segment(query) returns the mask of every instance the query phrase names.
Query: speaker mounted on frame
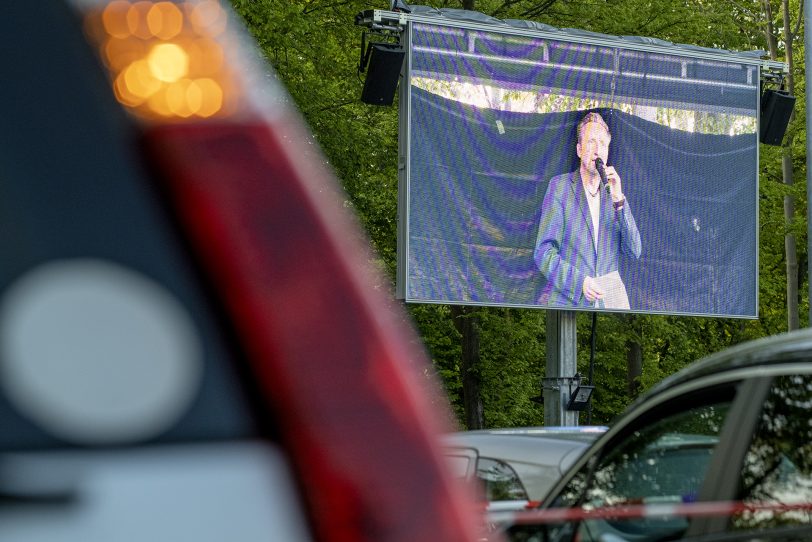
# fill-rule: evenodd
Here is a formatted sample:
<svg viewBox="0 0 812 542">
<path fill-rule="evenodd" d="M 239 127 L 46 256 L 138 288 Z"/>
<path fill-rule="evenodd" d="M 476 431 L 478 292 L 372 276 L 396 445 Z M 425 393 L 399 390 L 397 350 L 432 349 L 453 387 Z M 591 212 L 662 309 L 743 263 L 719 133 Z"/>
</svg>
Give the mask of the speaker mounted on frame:
<svg viewBox="0 0 812 542">
<path fill-rule="evenodd" d="M 384 22 L 373 20 L 374 15 L 367 10 L 356 15 L 355 24 L 369 27 L 361 35 L 361 59 L 358 65 L 358 76 L 366 71 L 366 76 L 361 94 L 361 102 L 373 105 L 392 105 L 403 65 L 403 60 L 406 56 L 406 52 L 400 42 L 401 29 L 394 20 Z M 367 44 L 367 33 L 371 39 Z"/>
<path fill-rule="evenodd" d="M 781 145 L 792 114 L 796 98 L 783 89 L 783 84 L 780 90 L 767 89 L 762 93 L 760 101 L 760 110 L 759 141 L 765 144 L 777 146 Z"/>
<path fill-rule="evenodd" d="M 387 106 L 393 104 L 395 92 L 399 81 L 406 50 L 399 43 L 383 42 L 371 42 L 366 44 L 366 31 L 362 34 L 361 53 L 361 59 L 358 69 L 360 74 L 366 72 L 361 98 L 362 102 L 373 105 Z"/>
</svg>

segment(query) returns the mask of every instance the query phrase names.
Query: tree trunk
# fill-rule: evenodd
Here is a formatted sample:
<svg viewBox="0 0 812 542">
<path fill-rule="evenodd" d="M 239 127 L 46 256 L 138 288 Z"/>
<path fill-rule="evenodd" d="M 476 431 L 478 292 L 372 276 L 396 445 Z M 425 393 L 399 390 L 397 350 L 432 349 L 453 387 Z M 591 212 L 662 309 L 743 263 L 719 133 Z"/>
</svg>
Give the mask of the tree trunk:
<svg viewBox="0 0 812 542">
<path fill-rule="evenodd" d="M 638 338 L 640 335 L 640 319 L 634 316 L 630 316 L 628 322 L 629 326 L 633 332 L 635 338 L 630 338 L 626 340 L 627 358 L 627 392 L 631 398 L 638 397 L 640 386 L 640 378 L 642 375 L 642 346 Z"/>
<path fill-rule="evenodd" d="M 788 330 L 794 330 L 799 328 L 798 275 L 798 266 L 795 234 L 792 229 L 795 219 L 795 205 L 794 198 L 787 194 L 784 198 L 784 208 L 785 220 L 788 230 L 785 236 L 786 268 L 787 276 L 787 308 Z M 793 58 L 793 47 L 794 35 L 791 28 L 788 0 L 782 0 L 783 24 L 785 43 L 786 60 L 789 68 L 787 83 L 789 93 L 794 95 Z M 782 151 L 782 175 L 784 184 L 792 186 L 794 180 L 792 153 L 793 135 L 790 131 L 787 135 Z M 790 117 L 790 123 L 794 117 L 794 110 Z"/>
<path fill-rule="evenodd" d="M 627 341 L 627 366 L 628 370 L 627 379 L 627 389 L 630 397 L 634 398 L 639 394 L 640 382 L 640 378 L 642 375 L 642 347 L 640 343 L 635 341 Z"/>
<path fill-rule="evenodd" d="M 454 324 L 461 335 L 461 344 L 462 350 L 460 371 L 462 381 L 464 417 L 465 426 L 469 430 L 484 428 L 484 410 L 480 390 L 480 380 L 478 370 L 480 360 L 479 351 L 479 319 L 473 309 L 462 306 L 451 306 L 451 313 Z"/>
<path fill-rule="evenodd" d="M 786 287 L 787 324 L 790 331 L 799 328 L 798 287 L 798 265 L 796 240 L 792 229 L 794 222 L 795 207 L 794 198 L 787 194 L 784 198 L 784 217 L 787 230 L 785 237 Z M 792 44 L 794 37 L 790 27 L 789 7 L 788 0 L 782 0 L 783 27 L 785 42 L 786 58 L 789 68 L 787 80 L 789 92 L 794 95 Z M 771 60 L 777 60 L 778 54 L 778 45 L 774 27 L 770 0 L 763 0 L 762 4 L 764 9 L 765 21 L 765 34 Z M 782 153 L 782 179 L 784 184 L 793 185 L 792 143 L 794 138 L 789 132 L 783 146 Z M 790 123 L 794 116 L 794 111 L 790 118 Z"/>
<path fill-rule="evenodd" d="M 798 281 L 799 269 L 797 257 L 796 238 L 792 231 L 788 231 L 785 236 L 786 272 L 787 318 L 788 330 L 797 330 L 799 326 L 799 304 L 798 300 L 799 290 Z M 782 164 L 783 182 L 788 185 L 793 185 L 793 171 L 791 145 L 789 140 L 783 149 Z M 789 195 L 784 195 L 784 209 L 785 221 L 788 228 L 793 227 L 795 211 L 794 198 Z"/>
</svg>

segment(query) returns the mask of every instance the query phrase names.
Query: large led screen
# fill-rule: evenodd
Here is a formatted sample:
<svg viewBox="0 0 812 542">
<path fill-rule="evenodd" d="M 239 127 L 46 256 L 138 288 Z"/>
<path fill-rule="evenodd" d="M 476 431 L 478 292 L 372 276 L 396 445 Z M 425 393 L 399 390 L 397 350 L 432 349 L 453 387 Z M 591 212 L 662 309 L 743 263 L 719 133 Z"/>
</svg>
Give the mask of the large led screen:
<svg viewBox="0 0 812 542">
<path fill-rule="evenodd" d="M 493 30 L 445 23 L 411 22 L 408 28 L 406 77 L 402 85 L 402 158 L 405 164 L 401 187 L 398 290 L 405 301 L 418 302 L 684 314 L 752 318 L 757 316 L 757 200 L 759 65 L 731 52 L 730 59 L 700 49 L 645 47 L 623 39 L 597 44 L 560 32 L 552 38 L 518 34 L 508 27 Z M 606 182 L 602 178 L 595 157 L 600 157 Z"/>
</svg>

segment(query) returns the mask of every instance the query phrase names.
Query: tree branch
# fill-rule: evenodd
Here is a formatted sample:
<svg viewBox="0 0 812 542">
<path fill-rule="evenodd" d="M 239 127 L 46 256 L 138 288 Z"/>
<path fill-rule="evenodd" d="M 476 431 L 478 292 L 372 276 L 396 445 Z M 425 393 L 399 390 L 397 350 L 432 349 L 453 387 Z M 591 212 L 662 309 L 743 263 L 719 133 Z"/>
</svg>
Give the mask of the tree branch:
<svg viewBox="0 0 812 542">
<path fill-rule="evenodd" d="M 312 108 L 304 109 L 303 113 L 317 112 L 321 112 L 342 107 L 356 103 L 356 100 L 352 99 L 354 100 L 349 100 L 335 104 L 331 104 L 324 106 L 316 108 Z"/>
<path fill-rule="evenodd" d="M 351 4 L 351 0 L 345 0 L 329 4 L 318 6 L 313 6 L 312 8 L 303 10 L 301 14 L 309 14 L 322 9 L 328 9 Z"/>
<path fill-rule="evenodd" d="M 533 17 L 545 12 L 557 2 L 554 0 L 546 0 L 531 8 L 529 8 L 522 13 L 522 16 L 529 17 Z"/>
<path fill-rule="evenodd" d="M 766 28 L 765 29 L 765 35 L 771 60 L 777 60 L 777 37 L 774 30 L 770 0 L 763 0 L 762 5 L 764 9 L 765 21 Z"/>
<path fill-rule="evenodd" d="M 732 0 L 727 0 L 726 4 L 727 3 L 731 5 L 736 8 L 740 9 L 742 12 L 746 13 L 755 19 L 758 20 L 761 14 L 753 11 L 743 4 Z"/>
<path fill-rule="evenodd" d="M 799 9 L 798 16 L 796 22 L 795 27 L 792 32 L 792 37 L 796 36 L 799 31 L 800 25 L 803 19 L 804 7 L 804 0 L 800 0 L 799 5 Z"/>
<path fill-rule="evenodd" d="M 523 0 L 504 0 L 502 4 L 497 8 L 493 11 L 492 16 L 497 17 L 504 12 L 510 7 L 517 4 Z"/>
</svg>

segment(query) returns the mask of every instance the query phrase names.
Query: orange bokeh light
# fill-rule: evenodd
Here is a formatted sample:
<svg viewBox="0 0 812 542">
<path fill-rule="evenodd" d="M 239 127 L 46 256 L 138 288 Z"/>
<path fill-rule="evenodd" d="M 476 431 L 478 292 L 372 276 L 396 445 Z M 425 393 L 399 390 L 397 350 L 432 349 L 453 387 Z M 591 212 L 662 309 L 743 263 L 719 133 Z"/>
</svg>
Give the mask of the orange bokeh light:
<svg viewBox="0 0 812 542">
<path fill-rule="evenodd" d="M 153 36 L 163 40 L 168 40 L 173 38 L 180 34 L 183 28 L 184 18 L 182 11 L 172 2 L 163 1 L 155 4 L 148 11 L 146 20 L 148 28 Z"/>
<path fill-rule="evenodd" d="M 127 17 L 131 4 L 125 0 L 115 0 L 106 6 L 102 14 L 102 24 L 106 33 L 111 36 L 117 38 L 125 38 L 131 35 L 127 22 Z"/>
<path fill-rule="evenodd" d="M 238 104 L 237 95 L 238 86 L 224 64 L 225 51 L 216 38 L 225 31 L 228 15 L 216 0 L 188 0 L 183 2 L 138 0 L 134 2 L 114 0 L 99 14 L 88 18 L 89 34 L 99 40 L 102 59 L 111 72 L 115 95 L 122 104 L 147 117 L 186 118 L 206 118 L 233 113 Z"/>
<path fill-rule="evenodd" d="M 147 23 L 147 16 L 154 3 L 144 0 L 130 5 L 130 7 L 126 15 L 127 26 L 131 34 L 136 37 L 142 39 L 148 39 L 153 37 Z"/>
<path fill-rule="evenodd" d="M 160 81 L 170 83 L 177 81 L 188 74 L 189 64 L 189 57 L 186 51 L 179 45 L 172 43 L 161 43 L 153 46 L 146 58 L 153 76 Z"/>
</svg>

